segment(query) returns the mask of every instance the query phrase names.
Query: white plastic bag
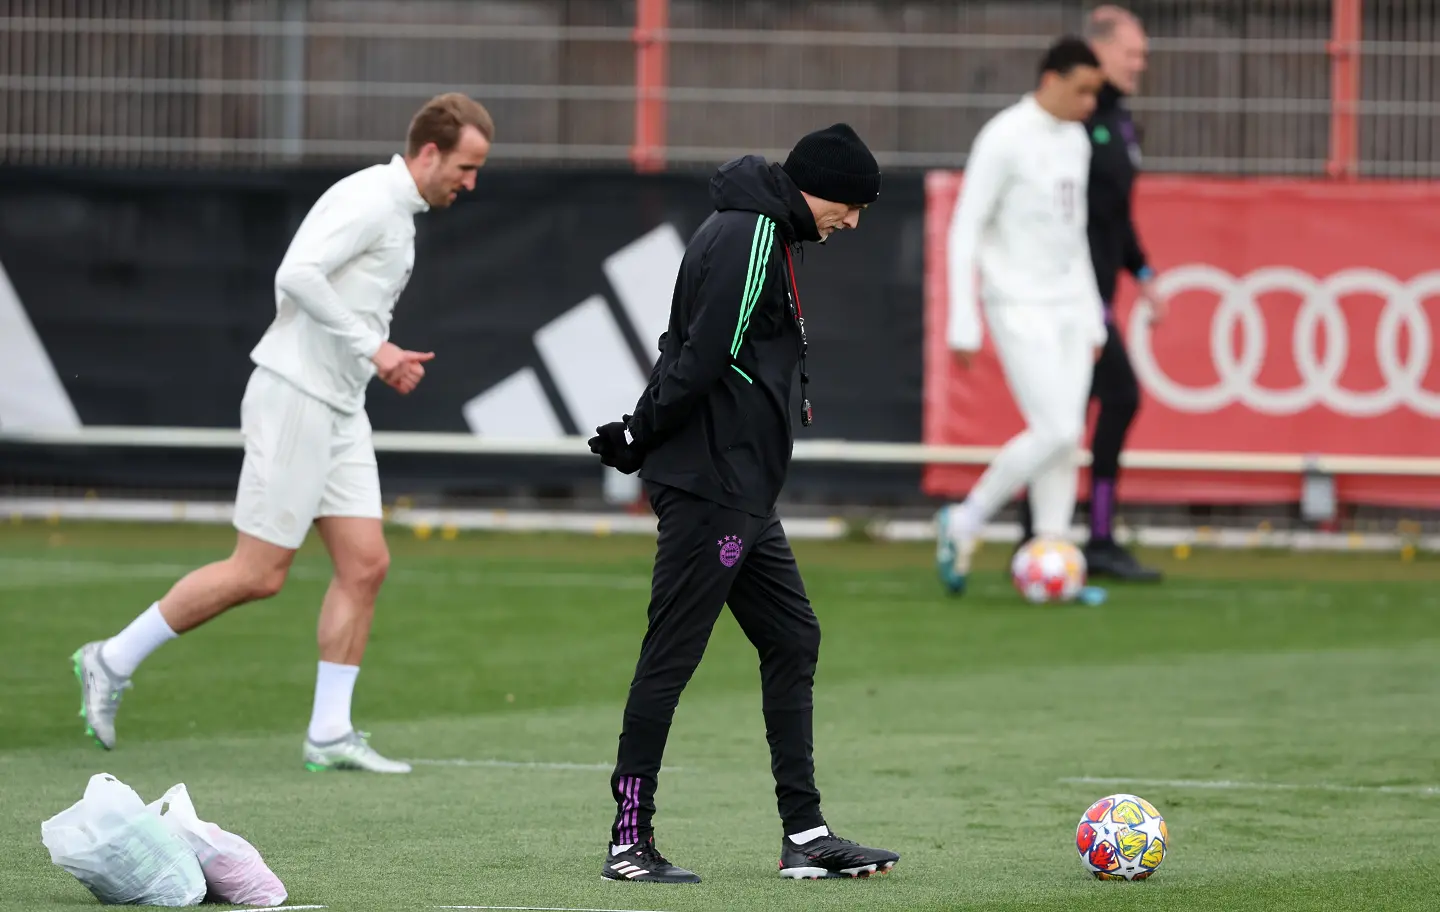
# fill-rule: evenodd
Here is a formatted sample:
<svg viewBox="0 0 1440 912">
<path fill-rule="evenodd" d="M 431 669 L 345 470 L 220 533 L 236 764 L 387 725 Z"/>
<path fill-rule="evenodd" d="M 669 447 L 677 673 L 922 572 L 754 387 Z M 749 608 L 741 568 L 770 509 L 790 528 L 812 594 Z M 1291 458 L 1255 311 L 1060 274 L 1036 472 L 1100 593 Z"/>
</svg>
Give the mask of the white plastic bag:
<svg viewBox="0 0 1440 912">
<path fill-rule="evenodd" d="M 196 905 L 205 898 L 206 883 L 195 853 L 148 809 L 135 791 L 109 774 L 92 775 L 81 801 L 41 824 L 41 835 L 54 863 L 76 877 L 103 904 L 143 904 L 174 907 Z"/>
<path fill-rule="evenodd" d="M 211 899 L 238 905 L 277 906 L 287 899 L 287 890 L 279 879 L 267 866 L 258 851 L 244 838 L 224 830 L 215 824 L 200 820 L 185 785 L 177 784 L 149 807 L 179 838 L 183 839 L 198 858 Z"/>
</svg>

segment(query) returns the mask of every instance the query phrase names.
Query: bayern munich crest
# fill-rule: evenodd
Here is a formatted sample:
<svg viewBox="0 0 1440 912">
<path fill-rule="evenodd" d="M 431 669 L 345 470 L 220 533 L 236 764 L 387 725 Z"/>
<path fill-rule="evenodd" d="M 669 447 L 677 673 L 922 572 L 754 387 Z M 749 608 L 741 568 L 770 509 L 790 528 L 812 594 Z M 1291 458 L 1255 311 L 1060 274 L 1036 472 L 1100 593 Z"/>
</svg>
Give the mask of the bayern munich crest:
<svg viewBox="0 0 1440 912">
<path fill-rule="evenodd" d="M 719 554 L 719 560 L 726 568 L 733 567 L 739 560 L 743 547 L 743 541 L 739 536 L 729 535 L 716 542 L 720 549 Z"/>
</svg>

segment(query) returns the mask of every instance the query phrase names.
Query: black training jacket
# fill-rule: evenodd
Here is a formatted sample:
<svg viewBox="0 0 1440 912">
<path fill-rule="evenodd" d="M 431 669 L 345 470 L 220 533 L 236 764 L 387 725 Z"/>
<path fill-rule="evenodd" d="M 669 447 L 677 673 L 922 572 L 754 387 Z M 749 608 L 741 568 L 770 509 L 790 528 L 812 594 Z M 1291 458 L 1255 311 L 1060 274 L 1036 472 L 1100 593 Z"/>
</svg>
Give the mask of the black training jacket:
<svg viewBox="0 0 1440 912">
<path fill-rule="evenodd" d="M 1092 158 L 1088 182 L 1088 234 L 1092 259 L 1100 295 L 1107 305 L 1113 303 L 1120 269 L 1126 269 L 1136 276 L 1147 266 L 1146 258 L 1135 231 L 1131 207 L 1132 190 L 1140 161 L 1139 140 L 1130 113 L 1123 103 L 1123 94 L 1108 82 L 1099 95 L 1096 109 L 1086 124 L 1092 147 Z"/>
<path fill-rule="evenodd" d="M 789 400 L 801 352 L 801 336 L 785 291 L 790 280 L 785 259 L 787 245 L 819 240 L 818 229 L 801 193 L 781 168 L 757 156 L 746 156 L 723 165 L 709 183 L 715 212 L 697 229 L 685 252 L 675 286 L 668 330 L 659 339 L 660 356 L 627 426 L 636 444 L 645 454 L 641 477 L 756 516 L 770 515 L 785 480 L 794 446 Z"/>
</svg>

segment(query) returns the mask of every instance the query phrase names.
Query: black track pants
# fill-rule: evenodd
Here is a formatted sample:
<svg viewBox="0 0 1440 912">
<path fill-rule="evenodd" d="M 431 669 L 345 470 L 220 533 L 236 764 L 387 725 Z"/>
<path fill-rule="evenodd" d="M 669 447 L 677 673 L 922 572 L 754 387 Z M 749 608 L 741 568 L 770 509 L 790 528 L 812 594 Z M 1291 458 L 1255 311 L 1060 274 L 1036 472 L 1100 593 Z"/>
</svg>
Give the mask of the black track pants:
<svg viewBox="0 0 1440 912">
<path fill-rule="evenodd" d="M 626 705 L 612 785 L 617 812 L 610 839 L 618 845 L 646 841 L 652 833 L 655 787 L 672 718 L 681 694 L 703 656 L 712 628 L 726 603 L 759 654 L 764 714 L 780 815 L 786 834 L 823 825 L 813 768 L 812 692 L 821 632 L 782 526 L 775 514 L 762 519 L 724 507 L 673 488 L 651 485 L 648 494 L 658 518 L 658 535 L 647 630 Z"/>
</svg>

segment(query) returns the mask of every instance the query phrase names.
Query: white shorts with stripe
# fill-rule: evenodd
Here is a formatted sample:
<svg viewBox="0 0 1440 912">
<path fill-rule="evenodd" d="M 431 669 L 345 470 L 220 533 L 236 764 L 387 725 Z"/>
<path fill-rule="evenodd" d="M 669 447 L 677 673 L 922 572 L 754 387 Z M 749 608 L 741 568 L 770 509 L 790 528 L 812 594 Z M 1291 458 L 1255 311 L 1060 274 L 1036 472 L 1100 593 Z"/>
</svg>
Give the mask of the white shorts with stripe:
<svg viewBox="0 0 1440 912">
<path fill-rule="evenodd" d="M 381 497 L 370 423 L 364 410 L 348 415 L 303 392 L 273 372 L 257 367 L 251 375 L 241 406 L 241 427 L 245 451 L 237 492 L 233 524 L 238 531 L 291 550 L 299 548 L 315 518 L 331 516 L 382 518 Z"/>
</svg>

